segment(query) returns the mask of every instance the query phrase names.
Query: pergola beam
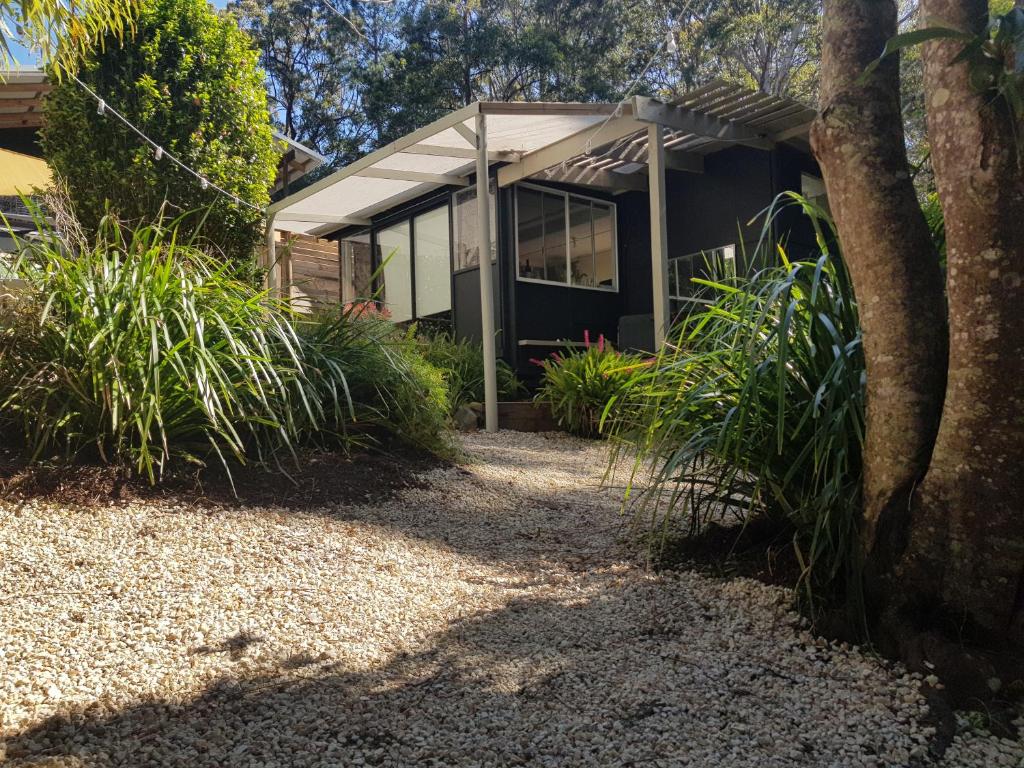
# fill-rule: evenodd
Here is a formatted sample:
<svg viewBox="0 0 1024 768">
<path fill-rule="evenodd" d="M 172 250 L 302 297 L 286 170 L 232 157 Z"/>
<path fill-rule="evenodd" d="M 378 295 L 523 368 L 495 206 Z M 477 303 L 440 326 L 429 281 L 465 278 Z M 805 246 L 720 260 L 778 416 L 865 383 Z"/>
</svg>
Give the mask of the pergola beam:
<svg viewBox="0 0 1024 768">
<path fill-rule="evenodd" d="M 326 215 L 320 214 L 288 213 L 286 214 L 278 214 L 275 219 L 279 224 L 294 223 L 304 224 L 309 223 L 336 224 L 350 226 L 369 226 L 371 222 L 369 219 L 347 216 Z"/>
<path fill-rule="evenodd" d="M 712 139 L 740 144 L 766 150 L 774 149 L 774 142 L 746 126 L 683 107 L 669 105 L 647 97 L 633 97 L 634 111 L 637 120 Z"/>
<path fill-rule="evenodd" d="M 477 156 L 477 151 L 471 148 L 461 147 L 454 147 L 426 144 L 418 144 L 402 150 L 400 154 L 405 154 L 448 157 L 471 160 L 475 160 Z M 518 162 L 522 155 L 514 152 L 488 152 L 489 162 Z"/>
<path fill-rule="evenodd" d="M 468 179 L 459 176 L 443 174 L 436 174 L 395 169 L 373 168 L 365 168 L 354 174 L 359 177 L 392 180 L 406 181 L 420 183 L 429 183 L 442 185 L 465 186 L 469 185 Z"/>
<path fill-rule="evenodd" d="M 457 123 L 452 126 L 469 145 L 475 150 L 477 146 L 477 134 L 463 123 Z"/>
<path fill-rule="evenodd" d="M 499 169 L 498 174 L 498 183 L 500 187 L 506 187 L 522 179 L 530 177 L 580 155 L 628 136 L 644 129 L 643 125 L 638 123 L 631 117 L 613 118 L 599 127 L 590 126 L 548 146 L 534 152 L 524 155 L 521 161 Z"/>
<path fill-rule="evenodd" d="M 544 180 L 573 185 L 578 185 L 601 188 L 612 191 L 647 191 L 647 179 L 641 174 L 628 174 L 577 166 L 569 166 L 564 172 L 559 169 L 546 172 L 543 176 Z"/>
</svg>

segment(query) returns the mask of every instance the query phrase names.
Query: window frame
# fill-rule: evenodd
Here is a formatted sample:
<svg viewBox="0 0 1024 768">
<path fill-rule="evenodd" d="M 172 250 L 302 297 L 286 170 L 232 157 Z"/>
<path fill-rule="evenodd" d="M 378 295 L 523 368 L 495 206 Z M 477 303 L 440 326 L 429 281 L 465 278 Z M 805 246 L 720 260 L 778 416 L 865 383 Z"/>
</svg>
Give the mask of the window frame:
<svg viewBox="0 0 1024 768">
<path fill-rule="evenodd" d="M 514 196 L 514 214 L 513 218 L 515 269 L 517 282 L 529 283 L 616 294 L 620 292 L 620 283 L 617 204 L 604 199 L 530 183 L 518 183 L 513 186 Z M 518 188 L 523 188 L 562 197 L 565 229 L 565 244 L 566 278 L 565 282 L 536 278 L 528 278 L 520 276 L 519 200 Z M 609 207 L 611 213 L 614 274 L 612 286 L 590 286 L 574 284 L 572 278 L 571 220 L 569 203 L 572 198 Z"/>
<path fill-rule="evenodd" d="M 726 279 L 734 278 L 738 275 L 737 264 L 737 243 L 729 243 L 723 245 L 707 248 L 673 257 L 667 260 L 669 269 L 676 269 L 675 278 L 676 290 L 679 290 L 680 285 L 677 267 L 678 262 L 689 259 L 691 260 L 717 251 L 730 252 L 724 258 L 731 266 L 730 274 L 725 275 Z M 694 306 L 711 306 L 712 301 L 691 296 L 673 295 L 670 291 L 669 296 L 670 313 L 673 318 L 682 312 L 671 311 L 673 303 Z"/>
<path fill-rule="evenodd" d="M 453 190 L 450 195 L 449 204 L 451 227 L 450 249 L 452 270 L 453 275 L 480 269 L 479 262 L 475 265 L 456 267 L 456 250 L 458 242 L 457 199 L 460 195 L 468 196 L 472 191 L 474 202 L 477 183 Z M 492 205 L 490 221 L 492 232 L 491 246 L 494 254 L 491 263 L 495 266 L 498 262 L 498 253 L 500 249 L 500 224 L 499 220 L 500 210 L 498 202 L 499 188 L 495 177 L 489 177 L 488 188 Z"/>
</svg>

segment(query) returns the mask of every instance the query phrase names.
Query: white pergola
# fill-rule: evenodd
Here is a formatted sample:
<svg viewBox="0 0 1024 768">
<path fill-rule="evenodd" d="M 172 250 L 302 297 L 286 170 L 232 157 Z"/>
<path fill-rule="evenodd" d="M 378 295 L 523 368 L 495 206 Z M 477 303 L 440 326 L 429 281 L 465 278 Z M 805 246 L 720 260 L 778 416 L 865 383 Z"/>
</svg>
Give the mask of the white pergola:
<svg viewBox="0 0 1024 768">
<path fill-rule="evenodd" d="M 613 191 L 647 190 L 650 196 L 651 248 L 656 344 L 661 345 L 669 320 L 667 228 L 665 204 L 665 169 L 701 173 L 705 155 L 738 144 L 769 150 L 781 141 L 804 141 L 815 111 L 793 101 L 754 92 L 723 82 L 714 82 L 668 104 L 641 96 L 616 104 L 474 102 L 368 155 L 268 208 L 267 263 L 270 287 L 279 288 L 281 283 L 276 264 L 274 231 L 281 229 L 320 237 L 347 226 L 370 226 L 372 217 L 441 187 L 468 186 L 470 174 L 486 179 L 497 164 L 497 182 L 502 188 L 531 177 Z M 492 266 L 489 258 L 479 259 L 485 378 L 485 410 L 487 431 L 497 430 L 497 398 Z M 477 184 L 479 253 L 490 253 L 490 210 L 486 184 Z"/>
</svg>

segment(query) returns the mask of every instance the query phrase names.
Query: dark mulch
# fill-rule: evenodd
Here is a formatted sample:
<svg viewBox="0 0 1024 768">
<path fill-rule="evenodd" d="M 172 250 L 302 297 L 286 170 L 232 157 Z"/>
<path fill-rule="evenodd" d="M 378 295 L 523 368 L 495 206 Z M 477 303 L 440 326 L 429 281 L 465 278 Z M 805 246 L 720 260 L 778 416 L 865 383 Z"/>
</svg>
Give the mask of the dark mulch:
<svg viewBox="0 0 1024 768">
<path fill-rule="evenodd" d="M 745 525 L 725 526 L 713 523 L 697 536 L 676 538 L 668 544 L 660 559 L 662 567 L 691 569 L 706 574 L 725 578 L 744 577 L 756 579 L 767 584 L 794 587 L 802 573 L 793 546 L 794 529 L 786 523 L 766 518 L 754 518 Z"/>
<path fill-rule="evenodd" d="M 391 445 L 352 453 L 312 451 L 302 453 L 297 463 L 290 458 L 283 460 L 281 469 L 254 465 L 231 467 L 231 479 L 219 464 L 204 469 L 188 466 L 177 467 L 154 486 L 121 467 L 84 462 L 31 464 L 17 451 L 0 448 L 0 495 L 8 499 L 32 499 L 87 508 L 117 503 L 152 500 L 230 507 L 251 506 L 280 506 L 291 509 L 309 509 L 333 503 L 362 503 L 385 501 L 407 487 L 423 487 L 422 473 L 445 465 L 444 461 L 400 445 Z"/>
</svg>

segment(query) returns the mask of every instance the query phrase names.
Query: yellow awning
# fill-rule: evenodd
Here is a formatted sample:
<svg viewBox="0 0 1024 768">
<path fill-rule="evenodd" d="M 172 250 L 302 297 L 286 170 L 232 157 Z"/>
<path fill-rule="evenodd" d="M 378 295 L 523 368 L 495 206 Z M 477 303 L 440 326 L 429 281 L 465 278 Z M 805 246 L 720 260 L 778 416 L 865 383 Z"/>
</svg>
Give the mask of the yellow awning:
<svg viewBox="0 0 1024 768">
<path fill-rule="evenodd" d="M 44 160 L 0 148 L 0 196 L 15 196 L 21 194 L 29 194 L 36 188 L 43 190 L 51 187 L 52 179 L 50 169 Z"/>
</svg>

